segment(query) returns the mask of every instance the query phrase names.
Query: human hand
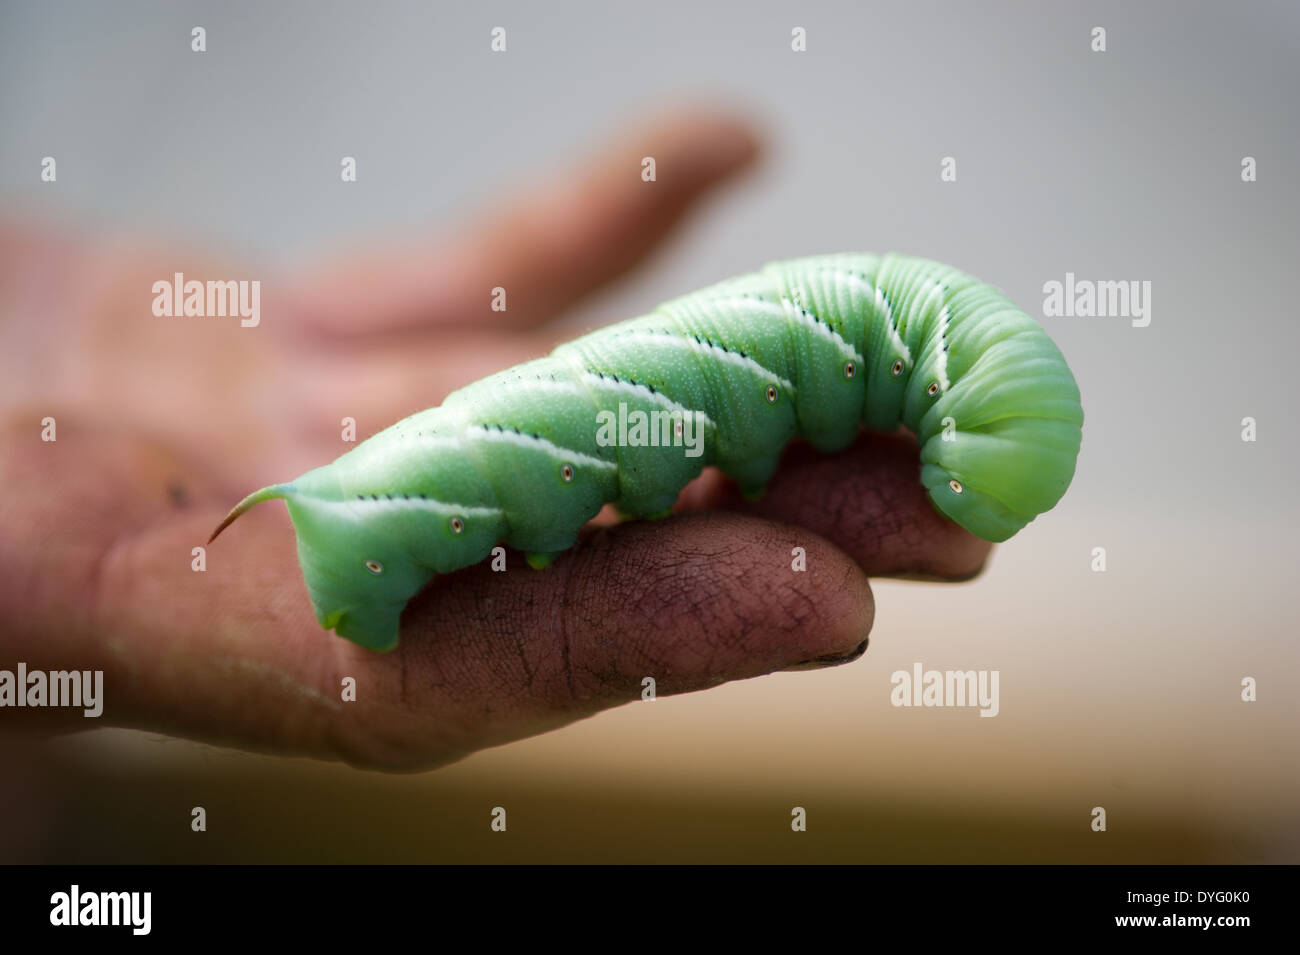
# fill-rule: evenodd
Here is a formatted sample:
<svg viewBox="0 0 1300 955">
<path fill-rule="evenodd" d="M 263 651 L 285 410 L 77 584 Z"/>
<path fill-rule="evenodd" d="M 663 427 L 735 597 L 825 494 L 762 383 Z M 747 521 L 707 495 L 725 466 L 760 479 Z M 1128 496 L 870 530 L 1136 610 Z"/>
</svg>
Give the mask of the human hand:
<svg viewBox="0 0 1300 955">
<path fill-rule="evenodd" d="M 546 571 L 531 571 L 515 553 L 503 575 L 480 565 L 437 579 L 407 607 L 398 650 L 375 655 L 318 629 L 298 569 L 292 530 L 283 510 L 258 509 L 207 551 L 205 572 L 191 570 L 191 551 L 247 490 L 327 462 L 342 453 L 338 422 L 353 416 L 362 432 L 378 430 L 476 378 L 548 351 L 556 342 L 548 320 L 641 260 L 701 196 L 748 164 L 757 149 L 750 132 L 733 121 L 698 114 L 670 117 L 635 133 L 583 169 L 440 244 L 415 242 L 269 281 L 262 326 L 248 330 L 229 320 L 155 318 L 149 311 L 153 282 L 181 270 L 189 278 L 241 276 L 198 252 L 84 245 L 32 228 L 10 227 L 0 237 L 0 342 L 18 361 L 0 387 L 4 439 L 0 446 L 0 619 L 5 619 L 4 668 L 104 670 L 104 721 L 283 754 L 306 754 L 388 769 L 428 768 L 640 698 L 645 676 L 663 696 L 793 667 L 853 659 L 864 646 L 874 615 L 868 575 L 960 580 L 979 572 L 990 546 L 935 513 L 919 482 L 918 449 L 907 436 L 865 434 L 850 451 L 826 457 L 794 444 L 761 502 L 745 502 L 713 471 L 687 488 L 671 520 L 596 526 Z M 87 727 L 79 710 L 23 709 L 7 715 L 56 730 Z M 660 181 L 644 184 L 637 175 L 641 155 L 657 156 Z M 489 289 L 508 289 L 509 310 L 489 311 Z M 42 441 L 40 421 L 57 420 L 57 441 Z M 341 700 L 343 678 L 356 679 L 357 702 Z M 806 550 L 806 573 L 790 569 L 795 546 Z"/>
</svg>

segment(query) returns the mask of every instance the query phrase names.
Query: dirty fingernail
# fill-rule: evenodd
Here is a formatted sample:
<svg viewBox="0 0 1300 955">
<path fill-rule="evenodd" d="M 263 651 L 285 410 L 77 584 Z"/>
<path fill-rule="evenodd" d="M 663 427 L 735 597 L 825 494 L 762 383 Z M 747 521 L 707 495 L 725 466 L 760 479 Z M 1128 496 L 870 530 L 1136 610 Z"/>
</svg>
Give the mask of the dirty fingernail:
<svg viewBox="0 0 1300 955">
<path fill-rule="evenodd" d="M 857 660 L 866 652 L 870 638 L 866 638 L 848 654 L 842 655 L 829 655 L 815 658 L 800 664 L 784 668 L 779 672 L 789 672 L 824 668 L 838 666 Z"/>
</svg>

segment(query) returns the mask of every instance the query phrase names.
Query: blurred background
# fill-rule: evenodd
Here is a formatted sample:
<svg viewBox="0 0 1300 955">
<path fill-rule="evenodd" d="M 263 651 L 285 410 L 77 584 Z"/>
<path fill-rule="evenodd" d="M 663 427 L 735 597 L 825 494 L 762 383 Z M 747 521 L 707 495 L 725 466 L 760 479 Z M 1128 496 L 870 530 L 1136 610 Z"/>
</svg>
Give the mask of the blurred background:
<svg viewBox="0 0 1300 955">
<path fill-rule="evenodd" d="M 760 168 L 713 200 L 634 275 L 588 300 L 565 320 L 578 330 L 641 314 L 663 300 L 777 258 L 840 250 L 900 251 L 938 259 L 991 281 L 1043 322 L 1074 368 L 1085 403 L 1084 447 L 1073 487 L 1059 507 L 997 550 L 984 576 L 963 586 L 876 581 L 877 616 L 867 656 L 841 669 L 770 676 L 618 710 L 427 773 L 397 776 L 231 750 L 112 728 L 47 742 L 8 741 L 11 809 L 37 800 L 50 809 L 50 824 L 7 827 L 1 861 L 463 861 L 1300 862 L 1296 617 L 1294 609 L 1295 425 L 1285 406 L 1300 333 L 1288 287 L 1299 260 L 1300 10 L 1294 3 L 804 3 L 659 4 L 177 3 L 7 2 L 0 13 L 0 202 L 10 212 L 108 235 L 128 231 L 209 244 L 233 256 L 290 265 L 356 240 L 459 222 L 508 189 L 572 163 L 640 115 L 699 101 L 735 109 L 755 123 L 766 147 Z M 981 720 L 972 709 L 892 708 L 890 673 L 924 667 L 1000 670 L 1001 714 Z M 1043 318 L 1043 283 L 1078 278 L 1151 282 L 1151 320 Z M 174 822 L 199 803 L 222 824 L 200 841 Z M 33 170 L 39 156 L 58 156 L 60 187 L 47 190 Z M 340 189 L 338 157 L 361 156 L 359 182 Z M 508 840 L 488 831 L 488 812 L 510 806 Z M 187 41 L 192 26 L 206 27 L 209 52 L 196 58 Z M 808 833 L 789 832 L 794 805 L 809 809 Z M 507 28 L 508 53 L 488 52 L 492 27 Z M 1090 831 L 1091 807 L 1106 807 L 1108 832 Z M 1258 442 L 1240 440 L 1244 416 L 1258 419 Z M 1258 702 L 1241 702 L 1242 678 L 1258 680 Z M 791 52 L 792 28 L 807 29 L 807 52 Z M 1259 181 L 1242 182 L 1244 156 L 1256 157 Z M 945 156 L 957 159 L 957 181 L 939 181 Z M 1090 50 L 1095 26 L 1107 29 L 1106 53 Z M 1107 571 L 1092 571 L 1093 548 L 1106 548 Z"/>
</svg>

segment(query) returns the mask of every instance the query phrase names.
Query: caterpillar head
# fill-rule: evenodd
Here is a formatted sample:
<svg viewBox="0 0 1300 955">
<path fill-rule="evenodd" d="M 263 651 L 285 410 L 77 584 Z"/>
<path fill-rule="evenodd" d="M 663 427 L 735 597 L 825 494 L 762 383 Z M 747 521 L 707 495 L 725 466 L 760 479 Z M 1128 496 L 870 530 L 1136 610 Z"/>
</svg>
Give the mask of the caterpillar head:
<svg viewBox="0 0 1300 955">
<path fill-rule="evenodd" d="M 958 375 L 923 416 L 917 430 L 922 442 L 922 481 L 937 509 L 976 535 L 997 543 L 1011 537 L 1037 516 L 1055 506 L 1072 481 L 1081 441 L 1082 412 L 1078 388 L 1061 353 L 1029 317 L 1024 317 L 1038 334 L 1011 334 L 989 345 Z"/>
</svg>

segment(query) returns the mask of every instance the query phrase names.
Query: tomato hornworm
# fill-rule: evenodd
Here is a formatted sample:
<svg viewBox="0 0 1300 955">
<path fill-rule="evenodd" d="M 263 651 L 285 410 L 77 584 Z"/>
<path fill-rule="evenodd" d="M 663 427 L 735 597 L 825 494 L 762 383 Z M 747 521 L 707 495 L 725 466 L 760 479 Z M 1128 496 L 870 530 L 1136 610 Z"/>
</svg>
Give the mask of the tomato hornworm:
<svg viewBox="0 0 1300 955">
<path fill-rule="evenodd" d="M 1061 499 L 1074 474 L 1083 417 L 1078 388 L 1061 353 L 1037 322 L 989 285 L 939 263 L 901 255 L 838 254 L 783 261 L 668 302 L 651 314 L 607 327 L 561 346 L 552 353 L 468 385 L 437 406 L 400 421 L 335 460 L 292 481 L 263 488 L 236 505 L 212 536 L 260 501 L 285 498 L 297 535 L 299 559 L 317 618 L 323 627 L 374 651 L 397 646 L 401 609 L 431 578 L 481 561 L 499 541 L 525 551 L 532 566 L 543 566 L 574 543 L 582 525 L 610 501 L 629 517 L 667 515 L 681 488 L 709 464 L 734 477 L 744 492 L 757 494 L 773 474 L 783 448 L 797 433 L 823 453 L 851 445 L 861 426 L 888 431 L 905 424 L 921 441 L 922 483 L 939 511 L 981 538 L 1002 542 Z"/>
</svg>

